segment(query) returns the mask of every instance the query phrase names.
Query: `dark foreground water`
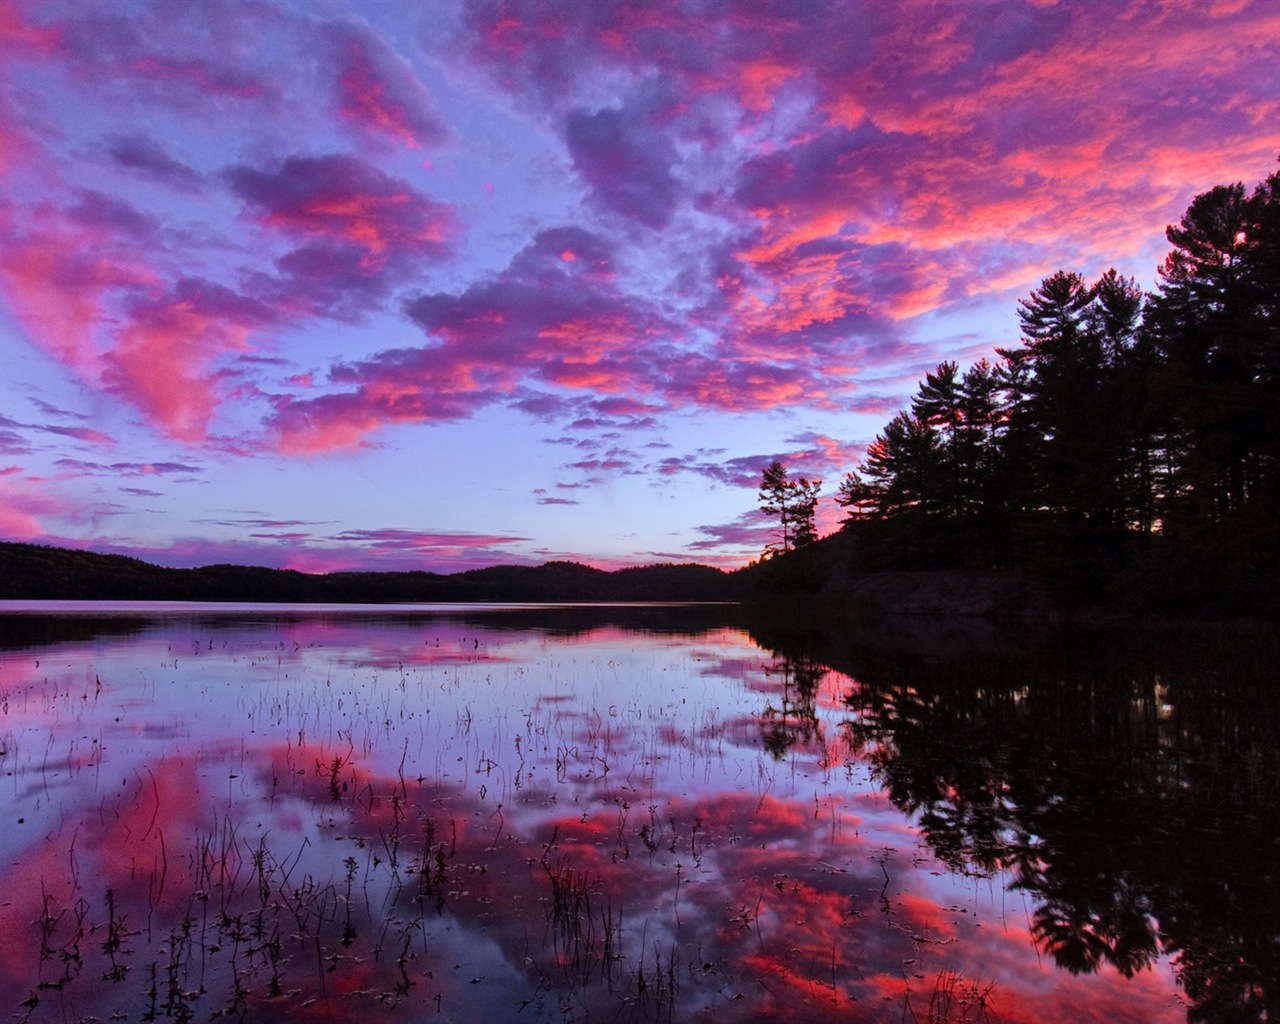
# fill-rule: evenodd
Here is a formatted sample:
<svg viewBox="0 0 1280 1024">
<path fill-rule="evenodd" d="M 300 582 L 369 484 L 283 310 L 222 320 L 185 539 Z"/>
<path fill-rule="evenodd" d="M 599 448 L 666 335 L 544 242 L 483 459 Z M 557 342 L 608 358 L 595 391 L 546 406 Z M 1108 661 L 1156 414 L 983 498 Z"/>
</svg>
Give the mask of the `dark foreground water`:
<svg viewBox="0 0 1280 1024">
<path fill-rule="evenodd" d="M 43 1021 L 1024 1021 L 1266 1021 L 1280 1014 L 1280 720 L 1275 639 L 1266 635 L 1026 635 L 897 622 L 848 631 L 719 608 L 304 608 L 97 606 L 38 615 L 0 610 L 0 1019 Z"/>
</svg>

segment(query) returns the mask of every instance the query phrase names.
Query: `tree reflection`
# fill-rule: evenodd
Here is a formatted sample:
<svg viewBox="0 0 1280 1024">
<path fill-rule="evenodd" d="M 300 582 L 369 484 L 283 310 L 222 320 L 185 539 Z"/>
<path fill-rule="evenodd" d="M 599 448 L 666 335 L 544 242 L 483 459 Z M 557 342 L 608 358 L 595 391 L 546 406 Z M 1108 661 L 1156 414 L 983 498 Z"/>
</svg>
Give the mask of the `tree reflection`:
<svg viewBox="0 0 1280 1024">
<path fill-rule="evenodd" d="M 821 737 L 821 726 L 818 720 L 815 703 L 818 685 L 829 668 L 808 655 L 802 653 L 794 656 L 781 655 L 768 674 L 781 677 L 782 683 L 779 706 L 769 703 L 761 715 L 761 727 L 764 747 L 776 761 L 784 760 L 789 750 L 797 744 L 806 747 Z"/>
<path fill-rule="evenodd" d="M 819 663 L 850 675 L 848 738 L 869 750 L 876 775 L 895 804 L 914 815 L 931 848 L 950 868 L 986 875 L 1005 871 L 1036 903 L 1031 923 L 1036 942 L 1064 969 L 1081 974 L 1109 966 L 1130 977 L 1164 953 L 1170 954 L 1191 1003 L 1190 1020 L 1220 1022 L 1275 1020 L 1280 1012 L 1280 902 L 1274 867 L 1280 834 L 1280 715 L 1274 636 L 1170 638 L 1103 635 L 1057 637 L 1027 649 L 928 651 L 934 660 L 884 649 L 883 637 L 867 638 L 831 631 L 798 639 L 762 629 L 756 637 L 794 662 Z"/>
</svg>

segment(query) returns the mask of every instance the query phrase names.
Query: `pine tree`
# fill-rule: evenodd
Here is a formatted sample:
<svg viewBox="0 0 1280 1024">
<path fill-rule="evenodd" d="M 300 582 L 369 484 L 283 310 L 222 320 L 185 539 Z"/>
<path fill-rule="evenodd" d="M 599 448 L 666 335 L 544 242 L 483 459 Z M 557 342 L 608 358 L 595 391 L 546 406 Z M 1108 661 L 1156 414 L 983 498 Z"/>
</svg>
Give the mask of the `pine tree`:
<svg viewBox="0 0 1280 1024">
<path fill-rule="evenodd" d="M 780 460 L 775 459 L 763 470 L 759 496 L 761 510 L 765 515 L 778 518 L 781 535 L 781 547 L 771 544 L 766 550 L 766 555 L 804 546 L 816 540 L 816 510 L 821 481 L 810 481 L 805 476 L 791 481 L 787 468 Z"/>
<path fill-rule="evenodd" d="M 929 424 L 904 412 L 899 412 L 867 448 L 865 468 L 871 486 L 877 498 L 877 514 L 888 517 L 909 514 L 922 518 L 933 510 L 935 502 L 935 481 L 938 474 L 938 435 Z"/>
<path fill-rule="evenodd" d="M 846 522 L 850 520 L 860 520 L 869 514 L 874 507 L 876 498 L 876 491 L 860 475 L 856 470 L 851 470 L 845 475 L 837 489 L 834 499 L 839 507 L 846 510 Z"/>
<path fill-rule="evenodd" d="M 790 497 L 791 487 L 787 469 L 781 461 L 774 459 L 763 471 L 759 493 L 760 509 L 766 516 L 778 518 L 782 536 L 780 548 L 771 544 L 766 550 L 766 554 L 771 554 L 778 550 L 785 551 L 791 547 L 791 522 L 787 511 Z"/>
<path fill-rule="evenodd" d="M 938 510 L 947 515 L 959 515 L 963 510 L 963 456 L 960 438 L 963 421 L 962 403 L 963 397 L 958 364 L 954 361 L 944 361 L 933 371 L 927 373 L 912 401 L 912 414 L 919 421 L 937 431 L 939 438 L 936 453 L 938 468 L 935 503 Z"/>
<path fill-rule="evenodd" d="M 1255 339 L 1267 335 L 1266 313 L 1254 299 L 1259 295 L 1248 265 L 1251 213 L 1243 184 L 1216 187 L 1194 199 L 1178 225 L 1171 225 L 1166 233 L 1174 248 L 1161 267 L 1159 289 L 1146 320 L 1160 358 L 1168 365 L 1163 380 L 1168 395 L 1163 407 L 1172 469 L 1164 511 L 1166 524 L 1178 533 L 1209 526 L 1241 507 L 1259 485 L 1254 453 L 1259 414 L 1267 415 L 1253 389 L 1256 370 Z"/>
<path fill-rule="evenodd" d="M 793 482 L 789 512 L 792 523 L 793 546 L 798 549 L 816 541 L 816 509 L 821 480 L 810 481 L 804 476 Z"/>
</svg>

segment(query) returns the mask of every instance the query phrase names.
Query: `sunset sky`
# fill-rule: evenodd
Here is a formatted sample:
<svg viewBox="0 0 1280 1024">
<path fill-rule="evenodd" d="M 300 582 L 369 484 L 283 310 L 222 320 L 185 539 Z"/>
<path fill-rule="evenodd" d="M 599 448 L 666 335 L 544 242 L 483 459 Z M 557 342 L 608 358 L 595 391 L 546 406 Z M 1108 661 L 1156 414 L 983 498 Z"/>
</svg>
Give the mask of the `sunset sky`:
<svg viewBox="0 0 1280 1024">
<path fill-rule="evenodd" d="M 0 2 L 0 538 L 119 552 L 169 566 L 232 562 L 304 569 L 455 569 L 570 558 L 607 568 L 669 560 L 737 567 L 761 553 L 769 527 L 754 509 L 761 470 L 773 457 L 833 489 L 925 371 L 948 357 L 965 365 L 1017 339 L 1016 301 L 1059 267 L 1095 277 L 1112 265 L 1150 289 L 1167 246 L 1163 231 L 1201 190 L 1272 173 L 1280 150 L 1280 3 L 1269 0 L 1174 2 L 551 2 L 125 2 Z M 824 499 L 819 528 L 832 530 L 840 510 Z"/>
</svg>

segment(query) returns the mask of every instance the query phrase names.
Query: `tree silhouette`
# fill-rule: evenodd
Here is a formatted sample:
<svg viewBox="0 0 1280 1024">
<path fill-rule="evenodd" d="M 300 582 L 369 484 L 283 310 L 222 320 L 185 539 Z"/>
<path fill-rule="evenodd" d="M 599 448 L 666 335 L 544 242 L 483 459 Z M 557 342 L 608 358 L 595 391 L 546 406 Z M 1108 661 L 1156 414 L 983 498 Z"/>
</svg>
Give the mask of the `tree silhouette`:
<svg viewBox="0 0 1280 1024">
<path fill-rule="evenodd" d="M 876 512 L 883 517 L 908 516 L 922 517 L 934 509 L 937 499 L 937 478 L 939 474 L 939 437 L 928 423 L 905 412 L 899 412 L 867 448 L 865 469 L 876 500 Z"/>
<path fill-rule="evenodd" d="M 1249 194 L 1243 185 L 1220 186 L 1198 196 L 1166 235 L 1173 248 L 1161 268 L 1158 292 L 1146 296 L 1135 281 L 1110 269 L 1092 284 L 1079 273 L 1058 269 L 1019 303 L 1020 340 L 964 370 L 947 360 L 925 375 L 907 409 L 898 412 L 867 447 L 863 462 L 846 475 L 834 498 L 847 512 L 842 529 L 859 531 L 865 567 L 1029 567 L 1080 595 L 1097 595 L 1126 563 L 1144 580 L 1162 566 L 1183 581 L 1220 579 L 1276 608 L 1274 569 L 1280 553 L 1280 284 L 1280 174 L 1273 174 Z M 1143 583 L 1146 592 L 1159 602 L 1158 585 Z"/>
<path fill-rule="evenodd" d="M 778 518 L 781 535 L 781 547 L 771 544 L 765 554 L 806 546 L 816 540 L 815 516 L 821 481 L 810 481 L 804 477 L 792 480 L 785 465 L 775 458 L 763 471 L 759 494 L 761 510 L 765 515 Z"/>
<path fill-rule="evenodd" d="M 846 509 L 846 517 L 856 519 L 868 514 L 874 505 L 875 493 L 871 486 L 854 469 L 845 475 L 837 489 L 834 500 L 841 508 Z"/>
<path fill-rule="evenodd" d="M 1159 291 L 1152 301 L 1148 322 L 1164 372 L 1167 399 L 1162 409 L 1169 450 L 1170 474 L 1166 518 L 1173 531 L 1191 534 L 1221 526 L 1275 487 L 1277 468 L 1277 380 L 1280 375 L 1279 329 L 1275 316 L 1280 284 L 1275 275 L 1276 220 L 1280 218 L 1275 175 L 1247 199 L 1243 185 L 1219 186 L 1195 198 L 1178 225 L 1170 226 L 1166 236 L 1175 247 L 1161 267 Z"/>
</svg>

